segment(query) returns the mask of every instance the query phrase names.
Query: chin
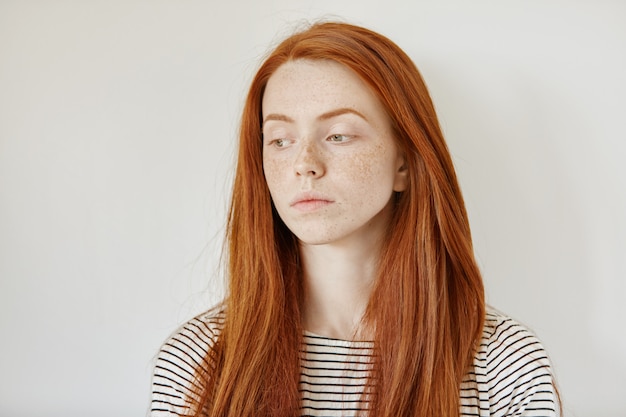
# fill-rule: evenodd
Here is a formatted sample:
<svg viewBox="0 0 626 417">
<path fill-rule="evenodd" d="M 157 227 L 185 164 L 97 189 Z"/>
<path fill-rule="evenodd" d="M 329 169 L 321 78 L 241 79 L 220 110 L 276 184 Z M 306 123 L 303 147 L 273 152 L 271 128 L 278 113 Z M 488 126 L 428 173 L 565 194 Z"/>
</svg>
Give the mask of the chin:
<svg viewBox="0 0 626 417">
<path fill-rule="evenodd" d="M 357 241 L 366 238 L 357 234 L 354 230 L 341 230 L 333 229 L 329 230 L 321 227 L 314 230 L 301 230 L 294 233 L 300 243 L 301 244 L 313 246 L 328 245 L 344 246 L 347 245 L 359 245 Z"/>
<path fill-rule="evenodd" d="M 299 237 L 301 236 L 296 235 L 300 244 L 315 246 L 323 245 L 332 243 L 335 240 L 326 238 L 310 236 L 305 236 Z"/>
<path fill-rule="evenodd" d="M 316 230 L 314 231 L 299 231 L 293 234 L 298 238 L 298 240 L 301 244 L 312 245 L 322 245 L 331 243 L 337 240 L 338 237 L 333 235 L 329 233 L 326 233 L 322 230 Z"/>
</svg>

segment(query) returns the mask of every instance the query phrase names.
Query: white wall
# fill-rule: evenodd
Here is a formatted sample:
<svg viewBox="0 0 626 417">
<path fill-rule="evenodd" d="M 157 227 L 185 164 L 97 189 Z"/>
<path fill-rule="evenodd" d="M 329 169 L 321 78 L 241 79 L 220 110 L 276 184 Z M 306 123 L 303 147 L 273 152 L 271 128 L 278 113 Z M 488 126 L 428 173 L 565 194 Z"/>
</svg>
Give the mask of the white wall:
<svg viewBox="0 0 626 417">
<path fill-rule="evenodd" d="M 260 56 L 299 20 L 334 14 L 389 35 L 414 58 L 430 87 L 460 175 L 474 231 L 477 256 L 484 272 L 489 302 L 532 327 L 541 336 L 553 359 L 568 416 L 625 417 L 626 369 L 625 294 L 626 214 L 626 100 L 626 7 L 623 1 L 384 1 L 287 0 L 235 2 L 178 0 L 0 1 L 0 416 L 130 416 L 146 414 L 152 357 L 173 327 L 218 300 L 221 291 L 215 283 L 237 122 L 243 93 Z"/>
</svg>

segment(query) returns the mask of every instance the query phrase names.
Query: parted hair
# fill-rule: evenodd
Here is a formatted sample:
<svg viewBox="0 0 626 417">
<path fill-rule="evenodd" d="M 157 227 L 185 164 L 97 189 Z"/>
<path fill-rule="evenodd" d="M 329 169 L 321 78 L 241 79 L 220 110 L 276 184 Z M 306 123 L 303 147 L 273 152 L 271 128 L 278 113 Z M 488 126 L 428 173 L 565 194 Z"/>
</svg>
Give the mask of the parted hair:
<svg viewBox="0 0 626 417">
<path fill-rule="evenodd" d="M 407 190 L 394 194 L 393 212 L 378 263 L 377 275 L 363 321 L 373 336 L 374 354 L 366 395 L 369 401 L 368 416 L 459 416 L 460 384 L 470 365 L 482 331 L 485 311 L 482 279 L 474 258 L 468 218 L 451 158 L 426 86 L 414 63 L 395 43 L 373 31 L 346 23 L 323 22 L 314 24 L 282 41 L 264 60 L 253 79 L 245 103 L 240 127 L 238 157 L 228 221 L 226 241 L 228 288 L 224 302 L 225 322 L 217 341 L 196 372 L 195 395 L 188 399 L 192 415 L 227 416 L 297 416 L 300 410 L 299 380 L 302 333 L 300 309 L 303 298 L 302 274 L 297 240 L 277 215 L 265 180 L 262 161 L 262 99 L 268 80 L 281 65 L 292 60 L 332 60 L 354 71 L 371 89 L 383 105 L 391 121 L 396 141 L 405 158 L 409 177 Z"/>
</svg>

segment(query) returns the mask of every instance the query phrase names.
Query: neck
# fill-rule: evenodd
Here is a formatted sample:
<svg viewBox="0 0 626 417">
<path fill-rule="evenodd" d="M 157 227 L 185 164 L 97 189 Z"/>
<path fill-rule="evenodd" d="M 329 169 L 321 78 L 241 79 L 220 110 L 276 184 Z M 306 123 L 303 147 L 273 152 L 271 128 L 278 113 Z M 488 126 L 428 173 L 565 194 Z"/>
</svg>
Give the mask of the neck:
<svg viewBox="0 0 626 417">
<path fill-rule="evenodd" d="M 347 247 L 336 245 L 314 245 L 300 244 L 301 259 L 303 263 L 304 301 L 302 322 L 305 329 L 318 335 L 345 340 L 367 340 L 371 337 L 362 324 L 362 319 L 367 307 L 377 269 L 377 263 L 380 252 L 380 242 L 377 238 Z"/>
</svg>

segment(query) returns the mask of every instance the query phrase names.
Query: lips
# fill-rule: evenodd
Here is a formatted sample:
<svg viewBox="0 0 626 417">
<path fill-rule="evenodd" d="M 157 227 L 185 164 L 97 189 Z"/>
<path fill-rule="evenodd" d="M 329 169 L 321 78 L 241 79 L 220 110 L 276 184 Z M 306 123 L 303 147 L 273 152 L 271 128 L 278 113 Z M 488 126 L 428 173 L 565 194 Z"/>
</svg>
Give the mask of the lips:
<svg viewBox="0 0 626 417">
<path fill-rule="evenodd" d="M 325 207 L 333 203 L 333 200 L 321 194 L 313 192 L 305 192 L 297 195 L 290 203 L 290 207 L 294 208 L 299 211 L 306 212 L 314 211 L 321 208 Z"/>
</svg>

